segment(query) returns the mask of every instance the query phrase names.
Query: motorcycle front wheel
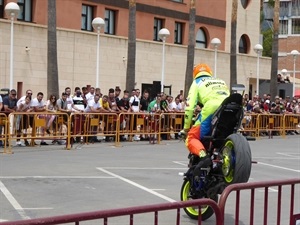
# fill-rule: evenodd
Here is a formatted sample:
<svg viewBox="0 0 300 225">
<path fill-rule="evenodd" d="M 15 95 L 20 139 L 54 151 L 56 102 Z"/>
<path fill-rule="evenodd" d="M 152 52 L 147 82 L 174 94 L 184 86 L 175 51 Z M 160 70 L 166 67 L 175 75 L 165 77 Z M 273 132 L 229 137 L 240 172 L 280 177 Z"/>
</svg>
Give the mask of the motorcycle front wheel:
<svg viewBox="0 0 300 225">
<path fill-rule="evenodd" d="M 225 144 L 221 151 L 222 156 L 223 158 L 222 171 L 224 178 L 224 180 L 227 185 L 237 183 L 241 183 L 248 182 L 250 176 L 252 163 L 251 150 L 248 142 L 245 137 L 240 134 L 232 134 L 226 138 Z"/>
<path fill-rule="evenodd" d="M 186 201 L 194 199 L 196 199 L 191 196 L 193 195 L 191 192 L 191 185 L 189 180 L 187 179 L 185 179 L 182 185 L 181 191 L 180 196 L 181 194 L 181 201 Z M 209 206 L 208 205 L 204 205 L 200 207 L 201 213 L 201 215 L 202 221 L 206 220 L 211 217 L 214 213 L 213 209 Z M 199 207 L 187 207 L 185 208 L 184 209 L 185 213 L 192 219 L 197 220 L 199 215 Z M 218 202 L 218 195 L 216 195 L 212 198 L 210 198 L 216 202 Z M 202 198 L 207 198 L 207 196 L 203 196 Z"/>
</svg>

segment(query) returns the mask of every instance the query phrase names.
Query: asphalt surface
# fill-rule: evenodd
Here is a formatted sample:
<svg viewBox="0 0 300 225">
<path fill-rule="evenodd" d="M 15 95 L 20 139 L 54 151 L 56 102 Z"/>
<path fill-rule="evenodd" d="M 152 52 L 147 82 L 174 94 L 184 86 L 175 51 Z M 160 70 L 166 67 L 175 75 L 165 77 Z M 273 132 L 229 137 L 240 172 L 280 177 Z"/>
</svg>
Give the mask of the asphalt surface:
<svg viewBox="0 0 300 225">
<path fill-rule="evenodd" d="M 62 146 L 56 145 L 37 147 L 14 147 L 12 155 L 0 154 L 0 222 L 52 216 L 67 214 L 145 205 L 171 202 L 180 200 L 180 191 L 183 180 L 177 173 L 186 171 L 187 159 L 188 152 L 185 148 L 183 142 L 173 140 L 154 145 L 144 141 L 138 142 L 122 142 L 122 147 L 114 147 L 112 143 L 100 143 L 80 146 L 76 144 L 72 150 L 64 150 Z M 252 167 L 250 182 L 296 178 L 300 179 L 300 135 L 293 135 L 286 138 L 274 137 L 274 139 L 261 139 L 250 143 L 253 161 L 258 161 Z M 268 194 L 269 198 L 268 207 L 268 224 L 275 224 L 277 212 L 277 187 L 269 189 Z M 263 224 L 264 188 L 255 192 L 255 224 Z M 249 191 L 241 192 L 240 225 L 249 224 Z M 290 189 L 283 187 L 281 207 L 282 212 L 281 219 L 283 224 L 288 224 Z M 234 224 L 235 206 L 234 194 L 229 196 L 226 207 L 225 224 Z M 159 213 L 159 224 L 175 224 L 176 212 Z M 136 224 L 153 224 L 154 218 L 153 213 L 134 217 Z M 295 208 L 295 213 L 300 213 L 300 185 L 296 185 Z M 109 224 L 129 224 L 129 217 L 111 219 Z M 182 210 L 181 215 L 181 224 L 196 224 L 197 222 L 189 219 Z M 214 224 L 215 219 L 213 215 L 209 220 L 202 224 Z M 94 220 L 82 224 L 97 224 Z"/>
</svg>

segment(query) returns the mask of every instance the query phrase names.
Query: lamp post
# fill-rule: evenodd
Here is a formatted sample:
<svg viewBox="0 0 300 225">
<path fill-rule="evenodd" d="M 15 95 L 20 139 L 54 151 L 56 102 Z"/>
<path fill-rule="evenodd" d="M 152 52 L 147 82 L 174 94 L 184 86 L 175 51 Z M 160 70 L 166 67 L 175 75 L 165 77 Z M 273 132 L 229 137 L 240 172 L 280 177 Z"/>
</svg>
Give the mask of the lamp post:
<svg viewBox="0 0 300 225">
<path fill-rule="evenodd" d="M 293 56 L 293 97 L 294 97 L 296 93 L 295 92 L 295 88 L 296 72 L 296 58 L 300 53 L 296 50 L 292 50 L 290 54 Z"/>
<path fill-rule="evenodd" d="M 217 50 L 219 46 L 221 43 L 220 39 L 216 38 L 213 38 L 211 41 L 212 46 L 213 44 L 214 50 L 214 77 L 217 78 Z"/>
<path fill-rule="evenodd" d="M 97 47 L 96 70 L 96 83 L 95 87 L 99 87 L 99 66 L 100 50 L 100 35 L 101 27 L 102 29 L 105 25 L 105 21 L 102 18 L 98 17 L 97 17 L 93 19 L 92 23 L 93 29 L 97 31 Z"/>
<path fill-rule="evenodd" d="M 162 60 L 162 66 L 161 83 L 161 92 L 164 92 L 164 83 L 165 67 L 165 43 L 166 39 L 170 34 L 169 30 L 165 28 L 160 29 L 158 35 L 160 39 L 161 39 L 163 43 Z"/>
<path fill-rule="evenodd" d="M 256 90 L 257 93 L 256 93 L 259 97 L 259 68 L 260 54 L 261 54 L 263 49 L 262 45 L 258 44 L 256 44 L 254 48 L 254 50 L 257 54 L 257 74 L 256 89 Z"/>
<path fill-rule="evenodd" d="M 8 17 L 10 18 L 11 22 L 11 28 L 10 45 L 10 82 L 9 86 L 10 90 L 13 89 L 13 53 L 14 41 L 13 43 L 14 37 L 13 39 L 14 31 L 13 25 L 14 23 L 14 19 L 17 18 L 18 14 L 18 13 L 20 9 L 18 4 L 14 2 L 9 2 L 5 7 L 5 11 Z"/>
</svg>

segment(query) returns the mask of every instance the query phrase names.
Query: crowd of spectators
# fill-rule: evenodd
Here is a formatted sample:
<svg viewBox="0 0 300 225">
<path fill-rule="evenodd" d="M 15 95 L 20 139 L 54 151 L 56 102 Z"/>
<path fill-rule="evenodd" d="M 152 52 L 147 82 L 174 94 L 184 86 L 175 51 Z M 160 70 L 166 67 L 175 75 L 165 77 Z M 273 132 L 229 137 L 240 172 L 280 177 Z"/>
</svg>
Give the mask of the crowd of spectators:
<svg viewBox="0 0 300 225">
<path fill-rule="evenodd" d="M 300 114 L 300 98 L 291 98 L 290 96 L 286 96 L 284 99 L 278 96 L 275 96 L 275 100 L 274 101 L 270 100 L 272 99 L 270 94 L 264 94 L 262 98 L 260 98 L 256 95 L 254 95 L 252 99 L 249 99 L 249 98 L 248 94 L 244 94 L 244 108 L 246 113 L 264 113 L 281 114 L 285 113 Z"/>
<path fill-rule="evenodd" d="M 184 112 L 185 104 L 183 100 L 183 95 L 179 94 L 175 97 L 162 93 L 158 93 L 154 99 L 149 98 L 150 93 L 146 90 L 141 94 L 139 89 L 134 89 L 130 91 L 126 90 L 122 92 L 119 86 L 114 87 L 116 88 L 110 88 L 107 94 L 102 94 L 100 88 L 88 87 L 76 87 L 73 94 L 70 87 L 66 87 L 61 96 L 50 95 L 48 99 L 44 99 L 44 95 L 42 92 L 38 92 L 34 98 L 32 90 L 28 89 L 25 95 L 18 99 L 17 98 L 17 93 L 15 89 L 10 90 L 9 94 L 2 98 L 0 95 L 0 111 L 4 112 L 8 114 L 12 112 L 64 112 L 69 114 L 78 112 L 85 113 L 107 113 L 134 112 L 155 113 L 168 112 L 172 113 L 177 112 Z M 16 128 L 21 135 L 21 126 L 23 129 L 32 127 L 32 121 L 28 121 L 22 118 L 22 125 L 18 124 Z M 52 124 L 55 119 L 55 115 L 47 115 L 45 131 L 50 134 L 49 130 Z M 18 146 L 29 145 L 28 141 L 25 139 L 24 145 L 18 138 L 17 143 Z M 43 139 L 40 145 L 48 145 Z M 0 135 L 2 132 L 2 128 L 0 125 Z M 139 137 L 135 136 L 135 140 L 139 140 Z M 1 140 L 0 145 L 2 145 Z"/>
</svg>

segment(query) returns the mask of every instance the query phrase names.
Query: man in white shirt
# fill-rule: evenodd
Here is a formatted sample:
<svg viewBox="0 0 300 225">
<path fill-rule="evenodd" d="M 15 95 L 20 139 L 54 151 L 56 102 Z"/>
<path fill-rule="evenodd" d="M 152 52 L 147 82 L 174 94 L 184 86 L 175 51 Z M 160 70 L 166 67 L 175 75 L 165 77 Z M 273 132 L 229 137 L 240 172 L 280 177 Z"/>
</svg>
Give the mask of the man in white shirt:
<svg viewBox="0 0 300 225">
<path fill-rule="evenodd" d="M 85 107 L 85 112 L 87 113 L 91 112 L 89 113 L 98 113 L 102 111 L 102 109 L 100 108 L 102 108 L 99 102 L 100 96 L 99 94 L 95 94 L 94 99 L 90 101 L 88 101 L 88 104 L 86 108 Z"/>
<path fill-rule="evenodd" d="M 43 100 L 43 96 L 44 96 L 42 92 L 38 92 L 37 97 L 32 100 L 31 103 L 31 107 L 32 107 L 34 112 L 45 112 L 46 110 L 46 104 Z M 42 138 L 40 145 L 48 145 Z M 45 128 L 42 128 L 41 133 L 42 131 L 42 135 L 44 135 Z M 45 116 L 43 115 L 39 115 L 39 118 L 45 118 Z"/>
<path fill-rule="evenodd" d="M 86 101 L 89 102 L 89 101 L 94 99 L 95 93 L 95 88 L 94 87 L 90 87 L 90 92 L 86 94 L 85 98 L 86 96 Z"/>
<path fill-rule="evenodd" d="M 132 92 L 133 95 L 131 97 L 129 101 L 129 105 L 131 110 L 131 112 L 139 112 L 140 110 L 140 98 L 139 100 L 140 90 L 138 89 L 133 89 Z M 136 119 L 137 117 L 135 116 L 131 118 L 135 119 L 134 120 L 133 127 L 134 130 L 137 129 L 136 123 Z M 134 135 L 134 138 L 133 138 L 135 141 L 139 141 L 140 139 L 139 135 Z"/>
<path fill-rule="evenodd" d="M 100 95 L 97 93 L 96 95 L 95 93 L 94 99 L 90 100 L 87 105 L 85 109 L 85 112 L 88 113 L 97 113 L 102 112 L 102 107 L 101 107 L 99 99 L 100 99 Z M 91 136 L 88 138 L 89 142 L 101 142 L 101 141 L 97 139 L 97 136 Z M 98 127 L 94 126 L 90 128 L 93 133 L 97 133 L 97 128 Z"/>
</svg>

